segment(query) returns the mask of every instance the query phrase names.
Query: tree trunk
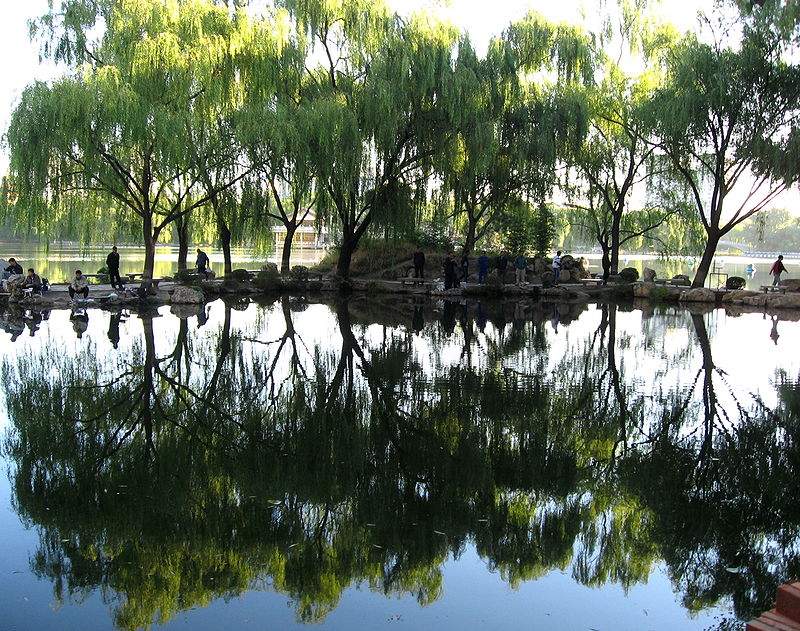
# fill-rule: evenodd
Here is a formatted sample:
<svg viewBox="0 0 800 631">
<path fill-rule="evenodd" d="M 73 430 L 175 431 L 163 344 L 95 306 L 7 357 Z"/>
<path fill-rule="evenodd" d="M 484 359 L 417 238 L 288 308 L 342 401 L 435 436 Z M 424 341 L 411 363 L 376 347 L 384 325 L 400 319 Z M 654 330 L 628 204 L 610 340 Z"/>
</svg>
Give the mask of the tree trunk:
<svg viewBox="0 0 800 631">
<path fill-rule="evenodd" d="M 337 263 L 337 275 L 343 278 L 349 278 L 351 260 L 357 243 L 352 232 L 351 234 L 343 235 L 342 242 L 339 251 L 339 255 Z"/>
<path fill-rule="evenodd" d="M 708 237 L 704 251 L 691 286 L 693 288 L 703 287 L 711 267 L 712 262 L 715 255 L 716 248 L 722 235 L 718 231 L 708 230 Z"/>
<path fill-rule="evenodd" d="M 188 225 L 189 224 L 187 216 L 184 215 L 176 219 L 176 230 L 178 238 L 178 270 L 185 270 L 188 266 L 189 232 Z"/>
<path fill-rule="evenodd" d="M 605 243 L 601 242 L 600 243 L 602 250 L 602 256 L 603 280 L 604 284 L 607 283 L 609 277 L 611 273 L 612 266 L 610 250 L 608 246 Z"/>
<path fill-rule="evenodd" d="M 229 275 L 232 271 L 231 246 L 231 233 L 227 223 L 223 217 L 218 213 L 217 220 L 220 243 L 223 252 L 224 262 L 224 275 Z"/>
<path fill-rule="evenodd" d="M 290 257 L 293 243 L 293 239 L 297 228 L 297 225 L 293 223 L 286 223 L 287 232 L 284 241 L 282 252 L 281 269 L 281 274 L 288 274 L 290 267 Z"/>
<path fill-rule="evenodd" d="M 472 213 L 468 212 L 467 217 L 468 221 L 467 232 L 464 245 L 464 254 L 470 254 L 475 247 L 477 223 L 478 219 L 474 217 Z"/>
<path fill-rule="evenodd" d="M 610 259 L 610 274 L 619 274 L 619 260 L 620 236 L 621 212 L 614 212 L 613 214 L 611 234 Z"/>
<path fill-rule="evenodd" d="M 145 249 L 145 259 L 143 273 L 143 280 L 149 280 L 153 278 L 156 240 L 157 240 L 152 228 L 152 219 L 146 216 L 143 222 L 143 233 Z"/>
</svg>

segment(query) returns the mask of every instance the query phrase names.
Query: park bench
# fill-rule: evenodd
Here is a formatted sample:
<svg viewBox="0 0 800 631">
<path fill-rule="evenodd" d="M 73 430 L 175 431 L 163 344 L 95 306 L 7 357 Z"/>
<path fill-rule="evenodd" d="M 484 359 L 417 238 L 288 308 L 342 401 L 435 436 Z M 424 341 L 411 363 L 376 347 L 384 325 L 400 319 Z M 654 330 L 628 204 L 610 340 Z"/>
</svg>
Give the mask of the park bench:
<svg viewBox="0 0 800 631">
<path fill-rule="evenodd" d="M 109 274 L 97 274 L 85 273 L 81 276 L 87 279 L 97 279 L 101 282 L 107 282 L 109 278 Z"/>
<path fill-rule="evenodd" d="M 164 280 L 163 278 L 156 278 L 148 279 L 142 278 L 141 280 L 141 284 L 144 285 L 148 284 L 152 285 L 153 288 L 157 289 L 159 285 L 160 282 Z"/>
<path fill-rule="evenodd" d="M 786 294 L 786 287 L 778 285 L 761 285 L 760 288 L 764 293 L 773 293 L 777 292 L 782 294 Z"/>
</svg>

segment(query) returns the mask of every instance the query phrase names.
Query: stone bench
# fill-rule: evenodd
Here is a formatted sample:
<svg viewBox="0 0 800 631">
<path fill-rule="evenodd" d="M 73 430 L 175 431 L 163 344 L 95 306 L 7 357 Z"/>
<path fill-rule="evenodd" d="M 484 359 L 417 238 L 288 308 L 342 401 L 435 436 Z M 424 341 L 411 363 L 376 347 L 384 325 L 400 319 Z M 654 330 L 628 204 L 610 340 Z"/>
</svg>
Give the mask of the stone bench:
<svg viewBox="0 0 800 631">
<path fill-rule="evenodd" d="M 603 283 L 603 279 L 601 278 L 580 278 L 582 279 L 578 279 L 581 284 L 588 285 L 599 285 Z"/>
<path fill-rule="evenodd" d="M 437 282 L 433 280 L 415 277 L 402 277 L 397 279 L 401 284 L 401 286 L 409 285 L 416 286 L 434 286 Z"/>
<path fill-rule="evenodd" d="M 110 278 L 108 274 L 98 274 L 84 273 L 81 277 L 88 279 L 98 279 L 102 282 L 106 281 Z"/>
<path fill-rule="evenodd" d="M 761 285 L 760 288 L 765 294 L 770 293 L 774 293 L 776 292 L 781 294 L 785 294 L 787 289 L 785 286 L 775 285 Z"/>
</svg>

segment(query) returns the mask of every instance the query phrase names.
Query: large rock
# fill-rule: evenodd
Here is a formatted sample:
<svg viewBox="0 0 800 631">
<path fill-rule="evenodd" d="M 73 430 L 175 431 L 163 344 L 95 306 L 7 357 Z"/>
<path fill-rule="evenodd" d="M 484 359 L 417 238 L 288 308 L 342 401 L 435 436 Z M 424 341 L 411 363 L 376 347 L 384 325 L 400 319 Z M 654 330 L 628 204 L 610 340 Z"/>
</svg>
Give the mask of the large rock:
<svg viewBox="0 0 800 631">
<path fill-rule="evenodd" d="M 780 286 L 785 287 L 788 292 L 800 292 L 800 279 L 785 279 L 780 281 Z"/>
<path fill-rule="evenodd" d="M 200 304 L 204 302 L 204 295 L 202 291 L 191 289 L 193 288 L 182 286 L 176 286 L 172 294 L 170 302 L 173 304 Z"/>
<path fill-rule="evenodd" d="M 651 283 L 655 281 L 656 275 L 656 271 L 650 268 L 645 267 L 643 270 L 642 279 L 645 282 Z"/>
<path fill-rule="evenodd" d="M 743 299 L 750 297 L 755 297 L 764 295 L 759 292 L 744 290 L 739 291 L 731 291 L 723 295 L 722 300 L 722 304 L 743 304 Z"/>
<path fill-rule="evenodd" d="M 633 291 L 634 297 L 639 298 L 650 298 L 652 294 L 654 285 L 650 283 L 641 282 L 633 283 Z"/>
<path fill-rule="evenodd" d="M 771 309 L 776 308 L 800 309 L 800 295 L 768 295 L 766 301 L 766 307 Z"/>
<path fill-rule="evenodd" d="M 766 304 L 766 300 L 767 298 L 766 294 L 756 294 L 747 296 L 741 299 L 740 304 L 748 306 L 759 307 L 763 308 Z"/>
<path fill-rule="evenodd" d="M 708 288 L 695 288 L 682 292 L 679 298 L 680 302 L 709 302 L 713 303 L 716 302 L 716 297 L 714 292 Z"/>
</svg>

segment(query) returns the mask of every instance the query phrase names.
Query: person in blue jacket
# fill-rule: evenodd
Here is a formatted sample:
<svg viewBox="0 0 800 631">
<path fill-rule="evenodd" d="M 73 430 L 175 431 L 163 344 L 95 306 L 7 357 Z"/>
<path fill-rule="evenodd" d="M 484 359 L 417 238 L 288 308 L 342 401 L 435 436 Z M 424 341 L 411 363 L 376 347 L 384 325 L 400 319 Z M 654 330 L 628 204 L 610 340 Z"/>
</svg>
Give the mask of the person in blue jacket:
<svg viewBox="0 0 800 631">
<path fill-rule="evenodd" d="M 486 251 L 482 251 L 481 255 L 478 259 L 478 282 L 482 284 L 488 275 L 489 269 L 489 258 L 486 253 Z"/>
</svg>

